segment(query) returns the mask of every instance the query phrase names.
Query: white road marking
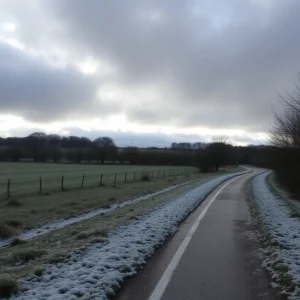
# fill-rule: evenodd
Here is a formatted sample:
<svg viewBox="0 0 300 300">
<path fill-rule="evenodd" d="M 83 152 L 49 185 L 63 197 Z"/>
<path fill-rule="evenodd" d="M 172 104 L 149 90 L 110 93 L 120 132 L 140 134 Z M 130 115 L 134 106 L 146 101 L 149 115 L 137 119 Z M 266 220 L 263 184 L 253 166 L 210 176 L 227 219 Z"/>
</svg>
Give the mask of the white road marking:
<svg viewBox="0 0 300 300">
<path fill-rule="evenodd" d="M 187 235 L 183 241 L 180 245 L 173 257 L 158 283 L 152 293 L 148 300 L 160 300 L 163 295 L 166 288 L 169 283 L 174 272 L 180 260 L 191 240 L 201 221 L 204 217 L 211 206 L 217 197 L 225 187 L 234 181 L 241 177 L 238 176 L 228 182 L 221 187 L 217 192 L 210 200 L 204 208 L 200 214 L 187 234 Z"/>
</svg>

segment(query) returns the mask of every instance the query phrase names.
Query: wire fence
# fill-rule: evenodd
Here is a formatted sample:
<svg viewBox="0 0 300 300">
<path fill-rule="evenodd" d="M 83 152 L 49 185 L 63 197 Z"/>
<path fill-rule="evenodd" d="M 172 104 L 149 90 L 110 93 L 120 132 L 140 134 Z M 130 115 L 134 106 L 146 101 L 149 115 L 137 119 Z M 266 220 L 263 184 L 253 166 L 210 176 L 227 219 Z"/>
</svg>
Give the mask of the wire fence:
<svg viewBox="0 0 300 300">
<path fill-rule="evenodd" d="M 106 186 L 117 186 L 118 184 L 145 181 L 162 178 L 172 177 L 176 176 L 187 175 L 198 172 L 197 168 L 187 167 L 189 168 L 181 168 L 161 169 L 142 171 L 134 171 L 118 173 L 102 173 L 96 176 L 93 174 L 86 174 L 78 175 L 78 173 L 73 175 L 71 174 L 63 175 L 55 177 L 44 176 L 38 177 L 35 179 L 19 179 L 9 178 L 5 181 L 0 182 L 0 192 L 1 198 L 8 199 L 17 196 L 27 196 L 35 194 L 39 194 L 46 195 L 55 192 L 84 188 L 88 188 Z"/>
</svg>

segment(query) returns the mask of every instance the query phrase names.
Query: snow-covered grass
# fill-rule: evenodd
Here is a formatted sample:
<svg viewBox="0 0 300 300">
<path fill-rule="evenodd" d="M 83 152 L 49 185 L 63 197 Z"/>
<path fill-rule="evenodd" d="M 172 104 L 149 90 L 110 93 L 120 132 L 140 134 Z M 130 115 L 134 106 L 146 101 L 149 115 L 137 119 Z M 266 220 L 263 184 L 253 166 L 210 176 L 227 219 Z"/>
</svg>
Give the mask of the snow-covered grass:
<svg viewBox="0 0 300 300">
<path fill-rule="evenodd" d="M 290 206 L 286 203 L 285 199 L 273 193 L 267 184 L 266 179 L 270 172 L 265 172 L 255 177 L 252 182 L 252 199 L 250 202 L 251 209 L 259 229 L 259 234 L 264 246 L 265 260 L 264 265 L 271 273 L 275 286 L 281 286 L 283 293 L 287 295 L 289 299 L 293 300 L 300 299 L 300 220 L 296 217 L 292 217 Z"/>
<path fill-rule="evenodd" d="M 204 198 L 221 183 L 238 174 L 230 174 L 213 179 L 195 188 L 190 190 L 181 196 L 155 208 L 153 211 L 134 220 L 112 232 L 108 236 L 107 242 L 103 243 L 96 243 L 82 251 L 76 251 L 66 262 L 53 265 L 48 265 L 41 276 L 35 276 L 28 278 L 22 282 L 23 292 L 14 296 L 10 299 L 21 299 L 40 300 L 44 299 L 53 300 L 63 299 L 68 300 L 79 299 L 107 299 L 114 294 L 115 290 L 119 289 L 125 277 L 135 274 L 141 265 L 145 264 L 147 259 L 154 253 L 155 249 L 161 245 L 168 236 L 176 231 L 180 222 L 203 201 Z"/>
<path fill-rule="evenodd" d="M 63 228 L 69 225 L 90 219 L 101 214 L 103 214 L 111 212 L 118 208 L 133 204 L 150 198 L 173 190 L 177 188 L 194 182 L 203 180 L 203 178 L 199 179 L 192 180 L 175 185 L 165 188 L 156 192 L 152 193 L 132 199 L 119 203 L 115 203 L 110 205 L 106 208 L 102 208 L 94 210 L 90 212 L 79 215 L 75 217 L 60 220 L 56 220 L 50 223 L 48 223 L 37 228 L 26 231 L 17 236 L 18 238 L 24 241 L 30 240 L 39 236 L 44 235 L 52 231 Z M 14 238 L 14 237 L 9 238 L 5 239 L 1 239 L 1 234 L 0 236 L 0 248 L 2 248 L 10 245 Z M 1 223 L 0 225 L 0 231 L 1 229 Z"/>
<path fill-rule="evenodd" d="M 274 172 L 272 172 L 268 177 L 267 175 L 266 181 L 272 192 L 285 201 L 286 203 L 289 207 L 291 211 L 291 216 L 300 218 L 300 202 L 299 200 L 294 198 L 288 191 L 282 188 L 277 180 Z"/>
<path fill-rule="evenodd" d="M 101 214 L 89 219 L 74 223 L 27 241 L 18 240 L 10 242 L 15 246 L 0 248 L 0 274 L 5 273 L 10 275 L 17 279 L 19 279 L 30 276 L 35 273 L 35 269 L 43 268 L 50 263 L 57 263 L 57 259 L 61 263 L 75 251 L 79 249 L 81 250 L 85 249 L 90 245 L 97 242 L 102 242 L 107 238 L 106 234 L 113 231 L 132 220 L 149 213 L 158 206 L 162 206 L 167 203 L 182 196 L 188 191 L 210 180 L 206 177 L 198 181 L 191 182 L 185 185 L 179 186 L 170 191 L 153 196 L 145 201 L 139 201 L 130 205 L 123 206 L 105 214 Z M 27 248 L 35 249 L 37 250 L 42 249 L 46 251 L 45 255 L 35 259 L 31 260 L 27 263 L 19 262 L 17 266 L 13 262 L 11 258 L 15 252 L 26 251 Z M 99 235 L 99 231 L 104 234 Z"/>
</svg>

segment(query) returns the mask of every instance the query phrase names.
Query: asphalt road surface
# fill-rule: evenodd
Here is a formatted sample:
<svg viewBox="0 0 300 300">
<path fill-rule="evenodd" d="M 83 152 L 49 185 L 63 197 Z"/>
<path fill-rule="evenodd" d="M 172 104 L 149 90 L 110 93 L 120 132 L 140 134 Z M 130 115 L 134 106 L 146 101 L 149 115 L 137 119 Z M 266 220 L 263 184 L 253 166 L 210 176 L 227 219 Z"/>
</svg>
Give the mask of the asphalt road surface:
<svg viewBox="0 0 300 300">
<path fill-rule="evenodd" d="M 259 250 L 260 246 L 255 233 L 255 228 L 251 221 L 250 213 L 246 201 L 248 190 L 249 179 L 258 174 L 259 170 L 253 170 L 255 172 L 238 177 L 233 181 L 222 185 L 203 202 L 181 225 L 178 232 L 161 247 L 149 261 L 145 267 L 135 276 L 126 280 L 123 288 L 117 296 L 116 300 L 217 300 L 281 300 L 286 298 L 278 295 L 278 291 L 270 287 L 270 277 L 261 267 L 263 257 Z"/>
</svg>

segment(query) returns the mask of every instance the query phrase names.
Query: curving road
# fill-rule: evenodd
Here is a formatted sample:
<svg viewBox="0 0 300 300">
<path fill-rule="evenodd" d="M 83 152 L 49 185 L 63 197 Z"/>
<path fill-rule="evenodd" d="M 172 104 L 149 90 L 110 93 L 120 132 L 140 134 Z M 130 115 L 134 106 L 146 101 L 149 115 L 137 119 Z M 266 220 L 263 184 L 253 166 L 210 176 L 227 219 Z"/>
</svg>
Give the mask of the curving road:
<svg viewBox="0 0 300 300">
<path fill-rule="evenodd" d="M 115 300 L 225 300 L 281 300 L 286 298 L 278 295 L 278 291 L 270 287 L 270 279 L 267 273 L 262 269 L 261 264 L 263 258 L 259 251 L 260 245 L 256 237 L 255 230 L 246 201 L 248 183 L 251 178 L 261 172 L 256 169 L 253 173 L 247 174 L 225 183 L 207 198 L 198 208 L 180 227 L 177 233 L 161 248 L 155 254 L 144 268 L 134 277 L 127 280 L 123 288 L 117 296 Z"/>
</svg>

